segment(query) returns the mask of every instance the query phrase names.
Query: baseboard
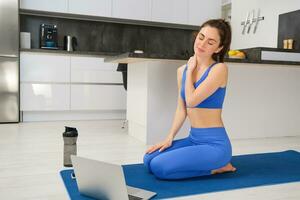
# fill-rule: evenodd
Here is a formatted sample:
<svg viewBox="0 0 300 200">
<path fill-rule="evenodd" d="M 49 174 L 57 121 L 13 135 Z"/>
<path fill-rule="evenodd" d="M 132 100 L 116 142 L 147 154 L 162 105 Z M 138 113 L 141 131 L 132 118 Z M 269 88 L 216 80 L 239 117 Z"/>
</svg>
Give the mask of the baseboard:
<svg viewBox="0 0 300 200">
<path fill-rule="evenodd" d="M 112 110 L 108 111 L 42 111 L 44 112 L 36 111 L 23 111 L 22 114 L 22 121 L 24 122 L 28 122 L 49 121 L 54 121 L 75 120 L 93 120 L 114 119 L 126 119 L 126 110 Z"/>
</svg>

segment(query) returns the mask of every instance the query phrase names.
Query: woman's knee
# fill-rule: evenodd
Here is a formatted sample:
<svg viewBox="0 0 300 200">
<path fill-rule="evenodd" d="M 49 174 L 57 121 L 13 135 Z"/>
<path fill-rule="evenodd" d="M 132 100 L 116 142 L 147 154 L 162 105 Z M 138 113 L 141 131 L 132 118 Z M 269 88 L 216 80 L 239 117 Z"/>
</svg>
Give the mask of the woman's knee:
<svg viewBox="0 0 300 200">
<path fill-rule="evenodd" d="M 150 165 L 151 162 L 153 158 L 155 158 L 158 154 L 158 152 L 154 152 L 150 154 L 146 153 L 143 158 L 143 162 L 145 167 L 147 168 L 150 173 L 152 173 L 152 171 Z"/>
<path fill-rule="evenodd" d="M 150 154 L 148 154 L 146 153 L 143 158 L 143 162 L 147 169 L 149 170 L 149 166 L 150 164 L 151 158 Z"/>
<path fill-rule="evenodd" d="M 170 168 L 167 166 L 170 166 L 170 163 L 167 163 L 162 159 L 158 157 L 157 157 L 153 159 L 152 159 L 149 166 L 150 167 L 152 172 L 157 178 L 164 179 L 168 179 L 168 174 L 170 174 Z"/>
</svg>

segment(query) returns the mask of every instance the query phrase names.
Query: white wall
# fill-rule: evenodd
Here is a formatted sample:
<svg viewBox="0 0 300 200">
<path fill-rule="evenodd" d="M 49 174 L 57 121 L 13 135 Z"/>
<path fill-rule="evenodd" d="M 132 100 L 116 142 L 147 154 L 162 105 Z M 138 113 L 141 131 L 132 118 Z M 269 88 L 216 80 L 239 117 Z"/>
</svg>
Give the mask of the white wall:
<svg viewBox="0 0 300 200">
<path fill-rule="evenodd" d="M 280 0 L 231 0 L 232 4 L 231 13 L 232 18 L 231 21 L 233 35 L 231 49 L 238 49 L 254 47 L 277 47 L 277 43 L 278 25 L 279 14 L 281 14 L 293 11 L 300 9 L 300 0 L 288 0 L 284 1 Z M 255 9 L 256 13 L 259 7 L 261 11 L 261 15 L 265 17 L 265 19 L 259 22 L 256 34 L 253 34 L 253 26 L 250 28 L 252 29 L 248 35 L 246 32 L 244 36 L 242 33 L 242 27 L 241 22 L 245 20 L 248 11 Z"/>
</svg>

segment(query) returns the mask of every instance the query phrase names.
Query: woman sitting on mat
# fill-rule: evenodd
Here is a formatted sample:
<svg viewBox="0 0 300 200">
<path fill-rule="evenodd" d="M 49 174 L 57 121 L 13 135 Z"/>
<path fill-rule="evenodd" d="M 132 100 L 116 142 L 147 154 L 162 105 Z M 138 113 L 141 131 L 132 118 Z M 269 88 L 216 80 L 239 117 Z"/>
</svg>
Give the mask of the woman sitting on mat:
<svg viewBox="0 0 300 200">
<path fill-rule="evenodd" d="M 177 71 L 178 89 L 178 103 L 172 126 L 170 130 L 169 134 L 165 140 L 149 148 L 144 157 L 144 164 L 150 172 L 160 179 L 180 179 L 207 175 L 226 172 L 232 172 L 236 170 L 231 164 L 232 150 L 230 141 L 225 130 L 221 116 L 223 103 L 225 95 L 228 73 L 227 67 L 223 62 L 224 57 L 229 49 L 231 41 L 231 28 L 229 24 L 222 19 L 214 19 L 206 22 L 202 25 L 194 43 L 194 56 L 190 57 L 187 64 L 179 67 Z M 191 124 L 190 135 L 186 138 L 172 141 L 185 120 L 187 115 Z"/>
</svg>

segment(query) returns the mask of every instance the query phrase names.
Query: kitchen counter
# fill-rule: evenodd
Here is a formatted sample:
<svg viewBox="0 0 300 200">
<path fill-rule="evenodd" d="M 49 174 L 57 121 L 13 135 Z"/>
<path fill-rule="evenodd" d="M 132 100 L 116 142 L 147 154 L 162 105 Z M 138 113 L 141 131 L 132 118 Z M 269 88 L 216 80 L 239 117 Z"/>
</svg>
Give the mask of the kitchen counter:
<svg viewBox="0 0 300 200">
<path fill-rule="evenodd" d="M 105 62 L 120 63 L 130 63 L 147 61 L 156 60 L 162 60 L 167 61 L 165 60 L 175 61 L 188 60 L 189 56 L 187 54 L 183 55 L 164 55 L 152 53 L 139 53 L 129 52 L 125 53 L 119 52 L 106 52 L 84 51 L 74 51 L 70 52 L 63 50 L 34 49 L 20 49 L 20 51 L 25 52 L 48 53 L 60 54 L 73 55 L 92 56 L 99 57 L 105 57 Z M 228 57 L 224 59 L 225 62 L 232 63 L 250 63 L 263 64 L 286 65 L 300 65 L 300 61 L 291 61 L 269 60 L 261 60 L 261 52 L 276 52 L 292 54 L 299 54 L 300 57 L 300 51 L 297 51 L 285 49 L 270 48 L 256 47 L 258 48 L 242 49 L 247 55 L 247 59 L 228 58 Z"/>
<path fill-rule="evenodd" d="M 130 52 L 104 58 L 104 62 L 123 63 L 128 63 L 127 106 L 128 133 L 133 136 L 148 144 L 154 144 L 164 139 L 170 128 L 177 102 L 178 91 L 177 86 L 177 71 L 178 67 L 184 65 L 187 61 L 190 55 L 182 55 L 178 56 L 170 55 L 163 55 L 144 53 L 135 53 Z M 226 58 L 225 61 L 228 65 L 230 81 L 227 88 L 227 101 L 229 110 L 234 110 L 238 111 L 226 113 L 225 119 L 232 119 L 239 120 L 238 116 L 234 114 L 246 109 L 245 116 L 255 121 L 257 117 L 256 109 L 249 106 L 249 100 L 250 96 L 246 94 L 239 96 L 245 91 L 252 91 L 254 99 L 263 99 L 263 105 L 258 102 L 254 105 L 262 105 L 261 111 L 267 109 L 267 113 L 271 113 L 279 107 L 279 101 L 272 101 L 272 99 L 281 99 L 283 91 L 289 91 L 290 87 L 298 88 L 299 83 L 298 78 L 300 62 L 279 60 L 276 58 L 281 58 L 285 59 L 290 57 L 289 53 L 297 58 L 299 52 L 269 48 L 253 48 L 244 50 L 247 54 L 247 59 L 238 59 Z M 187 136 L 190 127 L 187 120 L 178 133 L 179 138 Z M 241 128 L 231 121 L 227 125 L 229 132 L 242 132 Z M 284 57 L 277 56 L 272 60 L 268 60 L 265 53 L 283 53 Z M 285 96 L 292 95 L 292 93 L 286 92 Z M 271 104 L 270 109 L 263 106 Z M 292 79 L 295 83 L 290 85 Z M 251 117 L 246 114 L 251 112 Z M 268 117 L 272 118 L 272 113 Z"/>
<path fill-rule="evenodd" d="M 86 56 L 103 57 L 109 57 L 122 54 L 123 53 L 111 52 L 104 52 L 86 51 L 69 51 L 58 49 L 59 50 L 45 49 L 20 49 L 21 52 L 25 52 L 40 53 L 45 53 L 60 54 L 71 55 Z"/>
<path fill-rule="evenodd" d="M 244 63 L 270 64 L 281 65 L 300 65 L 300 58 L 299 61 L 290 61 L 280 60 L 262 59 L 262 53 L 265 52 L 269 53 L 270 52 L 277 52 L 289 54 L 299 54 L 299 59 L 300 57 L 300 52 L 285 49 L 269 48 L 265 48 L 260 47 L 256 48 L 244 49 L 242 51 L 246 52 L 247 56 L 247 58 L 246 59 L 228 58 L 228 57 L 224 59 L 225 62 Z M 185 55 L 164 55 L 149 53 L 139 53 L 127 52 L 129 53 L 125 53 L 118 55 L 113 55 L 115 56 L 105 58 L 105 62 L 122 63 L 131 63 L 144 61 L 159 60 L 188 60 L 189 56 Z"/>
<path fill-rule="evenodd" d="M 300 52 L 299 50 L 285 49 L 276 48 L 264 47 L 255 47 L 253 48 L 241 49 L 241 51 L 245 52 L 247 56 L 246 62 L 250 63 L 269 64 L 290 65 L 300 65 Z"/>
<path fill-rule="evenodd" d="M 188 58 L 187 56 L 169 55 L 165 55 L 150 53 L 139 53 L 127 52 L 129 53 L 124 53 L 122 54 L 109 57 L 106 57 L 104 61 L 106 62 L 119 63 L 130 63 L 147 61 L 164 60 L 175 60 L 173 61 L 180 60 L 188 60 Z"/>
</svg>

